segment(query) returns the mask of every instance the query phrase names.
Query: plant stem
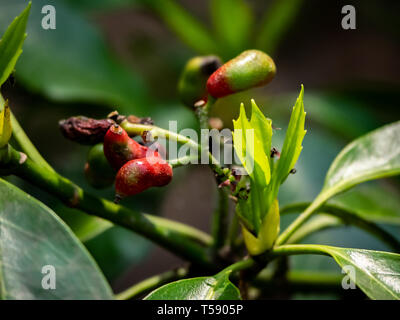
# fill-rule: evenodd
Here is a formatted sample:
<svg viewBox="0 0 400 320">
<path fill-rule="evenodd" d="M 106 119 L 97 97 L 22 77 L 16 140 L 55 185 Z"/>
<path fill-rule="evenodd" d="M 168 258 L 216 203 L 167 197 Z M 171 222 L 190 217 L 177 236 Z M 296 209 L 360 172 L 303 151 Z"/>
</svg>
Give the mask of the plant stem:
<svg viewBox="0 0 400 320">
<path fill-rule="evenodd" d="M 201 146 L 196 142 L 185 136 L 179 134 L 175 132 L 164 129 L 153 125 L 139 124 L 132 123 L 126 120 L 125 120 L 120 123 L 121 126 L 130 136 L 141 135 L 145 134 L 146 132 L 150 134 L 152 138 L 166 138 L 173 141 L 176 141 L 183 144 L 188 144 L 192 148 L 196 150 L 201 150 Z"/>
<path fill-rule="evenodd" d="M 227 190 L 224 188 L 218 188 L 218 203 L 217 208 L 214 212 L 213 217 L 212 230 L 212 234 L 214 241 L 213 248 L 215 254 L 224 245 L 227 237 L 228 232 L 227 230 L 229 222 L 228 220 L 229 210 L 229 199 Z M 210 111 L 216 100 L 210 94 L 207 99 L 207 103 L 203 106 L 196 107 L 195 114 L 198 119 L 201 130 L 205 129 L 209 129 L 209 115 Z M 218 175 L 222 175 L 218 171 L 216 166 L 211 165 L 212 170 L 216 172 Z M 220 184 L 221 182 L 217 175 L 217 184 Z M 209 136 L 207 136 L 207 150 L 208 148 L 208 142 Z"/>
<path fill-rule="evenodd" d="M 59 198 L 71 207 L 78 208 L 89 214 L 100 217 L 127 228 L 153 241 L 174 253 L 192 262 L 208 268 L 213 267 L 205 247 L 211 245 L 211 240 L 210 236 L 194 228 L 162 218 L 143 214 L 126 208 L 104 199 L 92 195 L 62 176 L 39 165 L 28 158 L 23 163 L 19 163 L 21 158 L 20 153 L 16 151 L 9 146 L 11 150 L 8 165 L 12 165 L 14 174 L 26 180 Z"/>
<path fill-rule="evenodd" d="M 286 245 L 275 247 L 269 254 L 270 257 L 286 256 L 291 255 L 310 254 L 325 255 L 330 256 L 328 253 L 322 250 L 320 245 L 306 244 L 297 244 L 293 245 Z"/>
<path fill-rule="evenodd" d="M 248 258 L 244 260 L 235 263 L 222 270 L 221 273 L 230 271 L 231 272 L 235 272 L 244 270 L 249 269 L 253 269 L 258 270 L 257 275 L 268 262 L 275 258 L 284 256 L 304 254 L 312 254 L 325 255 L 330 256 L 328 252 L 323 248 L 324 246 L 309 244 L 297 244 L 295 245 L 286 245 L 275 247 L 261 256 Z M 257 277 L 254 273 L 252 278 Z"/>
<path fill-rule="evenodd" d="M 223 188 L 218 188 L 218 206 L 214 213 L 213 218 L 212 232 L 212 236 L 214 240 L 213 245 L 214 252 L 218 252 L 219 249 L 224 246 L 226 237 L 227 237 L 227 233 L 229 209 L 228 195 L 227 191 Z"/>
<path fill-rule="evenodd" d="M 276 245 L 281 245 L 287 242 L 294 232 L 300 228 L 327 199 L 324 194 L 322 198 L 321 193 L 320 195 L 316 197 L 314 201 L 309 205 L 303 213 L 298 216 L 296 220 L 289 225 L 283 233 L 278 237 L 276 241 Z"/>
<path fill-rule="evenodd" d="M 320 231 L 339 226 L 343 226 L 342 219 L 324 213 L 320 213 L 313 219 L 312 219 L 306 223 L 293 234 L 286 243 L 289 244 L 293 244 L 298 243 L 312 234 Z"/>
<path fill-rule="evenodd" d="M 184 278 L 187 274 L 187 270 L 184 268 L 180 268 L 175 270 L 170 270 L 166 272 L 149 278 L 142 281 L 138 283 L 118 294 L 114 297 L 118 300 L 126 300 L 131 299 L 148 292 L 161 286 L 172 281 L 175 281 Z"/>
<path fill-rule="evenodd" d="M 232 251 L 236 251 L 237 249 L 242 243 L 239 238 L 238 240 L 239 230 L 239 219 L 236 213 L 235 213 L 232 218 L 231 223 L 229 228 L 228 241 L 230 247 Z"/>
<path fill-rule="evenodd" d="M 200 144 L 187 137 L 174 132 L 151 125 L 138 124 L 134 124 L 125 120 L 119 125 L 130 135 L 142 135 L 148 132 L 152 138 L 165 138 L 169 140 L 175 141 L 182 144 L 186 144 L 192 149 L 197 150 L 201 154 L 206 153 L 207 151 L 208 163 L 209 165 L 216 174 L 216 175 L 220 177 L 224 177 L 228 178 L 227 174 L 223 170 L 218 160 L 206 149 Z"/>
<path fill-rule="evenodd" d="M 42 166 L 47 168 L 50 171 L 55 171 L 40 154 L 36 148 L 32 143 L 20 125 L 18 121 L 15 116 L 11 114 L 12 129 L 13 133 L 13 137 L 19 148 L 23 152 L 30 158 L 35 162 Z M 0 93 L 0 106 L 4 106 L 4 99 Z"/>
<path fill-rule="evenodd" d="M 343 276 L 339 274 L 333 273 L 302 271 L 289 271 L 286 276 L 287 280 L 288 288 L 291 293 L 296 292 L 328 292 L 326 293 L 334 292 L 343 293 L 343 289 L 341 283 Z M 281 289 L 279 285 L 274 280 L 273 276 L 261 274 L 251 282 L 252 285 L 259 288 L 264 291 L 273 294 Z"/>
<path fill-rule="evenodd" d="M 239 261 L 229 266 L 220 272 L 220 273 L 231 272 L 235 272 L 251 268 L 252 267 L 256 264 L 255 260 L 254 260 L 251 258 L 247 258 L 247 259 Z"/>
<path fill-rule="evenodd" d="M 183 157 L 170 160 L 166 161 L 174 168 L 175 168 L 186 165 L 191 163 L 192 160 L 198 160 L 198 158 L 197 156 L 185 155 L 187 156 L 183 156 Z"/>
<path fill-rule="evenodd" d="M 350 211 L 346 209 L 341 208 L 338 206 L 329 204 L 325 204 L 320 207 L 318 211 L 325 213 L 338 218 L 345 224 L 353 225 L 369 233 L 377 238 L 397 252 L 400 252 L 400 242 L 393 236 L 388 232 L 373 222 L 363 218 L 355 212 Z M 306 203 L 299 203 L 287 206 L 282 209 L 281 214 L 292 212 L 296 212 L 305 208 L 310 205 Z M 341 224 L 335 223 L 330 223 L 326 220 L 327 223 L 322 223 L 320 227 L 315 226 L 304 235 L 310 234 L 311 232 L 320 230 L 322 228 L 332 226 L 337 226 Z M 293 237 L 288 240 L 292 241 Z M 302 229 L 298 230 L 301 231 Z"/>
<path fill-rule="evenodd" d="M 209 127 L 209 115 L 210 111 L 216 100 L 211 96 L 209 95 L 207 99 L 207 103 L 203 106 L 196 107 L 195 113 L 197 118 L 198 118 L 199 124 L 201 129 L 208 129 Z"/>
</svg>

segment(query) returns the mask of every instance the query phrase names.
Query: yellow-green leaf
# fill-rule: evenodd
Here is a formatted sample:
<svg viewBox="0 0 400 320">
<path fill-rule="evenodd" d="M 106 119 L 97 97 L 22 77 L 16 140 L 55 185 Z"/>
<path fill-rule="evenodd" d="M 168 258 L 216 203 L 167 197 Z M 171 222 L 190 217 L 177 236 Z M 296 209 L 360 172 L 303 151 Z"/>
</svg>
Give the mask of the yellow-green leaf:
<svg viewBox="0 0 400 320">
<path fill-rule="evenodd" d="M 242 226 L 243 238 L 246 245 L 247 249 L 251 255 L 257 255 L 262 253 L 270 249 L 273 245 L 279 233 L 280 229 L 280 218 L 279 207 L 277 199 L 275 199 L 270 208 L 268 213 L 263 220 L 258 236 L 256 237 L 248 231 L 246 227 Z"/>
<path fill-rule="evenodd" d="M 1 148 L 8 144 L 9 139 L 10 140 L 12 132 L 11 118 L 11 114 L 10 109 L 8 105 L 8 101 L 6 101 L 3 109 L 0 113 L 0 148 Z"/>
<path fill-rule="evenodd" d="M 269 158 L 272 135 L 272 127 L 271 120 L 267 119 L 258 108 L 254 101 L 252 101 L 252 113 L 250 122 L 247 118 L 243 103 L 241 105 L 239 119 L 233 121 L 234 127 L 233 139 L 235 151 L 250 178 L 250 194 L 247 200 L 240 199 L 237 212 L 245 224 L 253 233 L 257 235 L 263 219 L 267 213 L 269 208 L 266 195 L 267 188 L 271 178 L 271 174 Z"/>
<path fill-rule="evenodd" d="M 279 188 L 279 186 L 287 177 L 290 172 L 294 167 L 299 157 L 302 150 L 302 142 L 306 133 L 305 126 L 305 115 L 303 99 L 304 92 L 304 88 L 302 84 L 300 93 L 292 112 L 290 120 L 280 158 L 277 163 L 276 167 L 276 171 L 274 171 L 273 184 L 273 188 Z"/>
</svg>

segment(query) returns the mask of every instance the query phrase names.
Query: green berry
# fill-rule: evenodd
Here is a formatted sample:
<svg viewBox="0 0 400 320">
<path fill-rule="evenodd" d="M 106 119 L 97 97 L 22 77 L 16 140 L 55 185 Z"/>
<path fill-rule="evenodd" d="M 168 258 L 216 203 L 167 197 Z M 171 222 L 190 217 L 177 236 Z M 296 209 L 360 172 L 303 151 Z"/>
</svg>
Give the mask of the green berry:
<svg viewBox="0 0 400 320">
<path fill-rule="evenodd" d="M 200 100 L 207 100 L 207 93 L 206 86 L 207 80 L 211 74 L 215 71 L 222 65 L 221 61 L 218 57 L 214 56 L 200 56 L 192 58 L 188 61 L 180 77 L 178 84 L 178 93 L 181 100 L 186 106 L 193 108 L 196 102 Z"/>
<path fill-rule="evenodd" d="M 116 173 L 111 167 L 108 162 L 104 154 L 103 149 L 103 144 L 100 143 L 92 147 L 89 152 L 87 157 L 87 161 L 85 165 L 85 176 L 90 185 L 95 188 L 100 189 L 108 187 L 112 185 L 114 181 Z"/>
</svg>

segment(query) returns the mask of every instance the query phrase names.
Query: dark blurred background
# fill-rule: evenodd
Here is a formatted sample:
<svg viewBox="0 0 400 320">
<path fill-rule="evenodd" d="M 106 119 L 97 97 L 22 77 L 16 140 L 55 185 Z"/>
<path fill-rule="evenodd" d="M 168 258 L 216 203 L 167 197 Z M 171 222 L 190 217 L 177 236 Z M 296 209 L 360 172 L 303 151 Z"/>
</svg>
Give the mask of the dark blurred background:
<svg viewBox="0 0 400 320">
<path fill-rule="evenodd" d="M 307 114 L 307 132 L 296 175 L 290 177 L 281 190 L 279 197 L 281 204 L 312 199 L 320 190 L 328 167 L 338 152 L 351 140 L 375 128 L 400 119 L 399 63 L 400 2 L 376 0 L 362 1 L 276 0 L 227 1 L 113 0 L 63 0 L 51 1 L 33 0 L 27 39 L 15 74 L 16 82 L 4 84 L 3 95 L 9 99 L 14 113 L 38 149 L 59 172 L 85 188 L 109 199 L 113 198 L 113 188 L 100 192 L 91 188 L 84 179 L 83 170 L 88 148 L 65 140 L 58 129 L 58 120 L 79 114 L 101 118 L 117 108 L 121 113 L 152 117 L 159 126 L 168 127 L 168 120 L 177 120 L 179 128 L 197 128 L 194 115 L 178 101 L 176 86 L 180 72 L 188 59 L 198 54 L 218 54 L 226 61 L 246 49 L 261 48 L 272 56 L 277 66 L 277 77 L 267 86 L 219 100 L 212 113 L 221 118 L 226 127 L 231 127 L 233 118 L 237 116 L 240 102 L 248 104 L 252 97 L 280 130 L 274 136 L 274 146 L 281 147 L 290 112 L 302 83 L 305 87 L 305 107 Z M 84 242 L 117 292 L 144 278 L 182 264 L 178 258 L 137 235 L 118 227 L 113 227 L 96 235 L 92 233 L 97 222 L 71 209 L 66 209 L 59 201 L 14 178 L 15 183 L 46 203 L 65 219 Z M 158 190 L 149 190 L 125 202 L 131 208 L 181 221 L 209 231 L 216 193 L 213 178 L 207 167 L 193 166 L 174 170 L 175 179 L 168 187 Z M 386 250 L 385 246 L 357 229 L 346 227 L 313 235 L 308 241 L 337 245 Z M 295 269 L 341 271 L 326 257 L 305 256 L 293 258 L 290 262 Z M 0 0 L 0 29 L 1 33 L 28 2 L 21 0 Z M 47 4 L 54 5 L 57 13 L 56 30 L 42 30 L 41 25 L 41 7 Z M 341 26 L 342 6 L 352 4 L 356 10 L 356 30 L 344 30 Z M 378 186 L 398 197 L 399 179 L 371 183 L 358 187 L 373 190 Z M 282 221 L 283 228 L 294 216 L 287 216 Z M 398 227 L 386 226 L 396 234 L 400 234 Z"/>
</svg>

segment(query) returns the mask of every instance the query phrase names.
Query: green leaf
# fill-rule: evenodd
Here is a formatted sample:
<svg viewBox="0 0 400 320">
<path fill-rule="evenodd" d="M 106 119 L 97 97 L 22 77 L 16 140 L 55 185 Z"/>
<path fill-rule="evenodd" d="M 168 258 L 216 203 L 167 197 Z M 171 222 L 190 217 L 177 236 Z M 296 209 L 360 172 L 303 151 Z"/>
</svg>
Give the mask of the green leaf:
<svg viewBox="0 0 400 320">
<path fill-rule="evenodd" d="M 272 133 L 273 135 L 272 126 L 272 120 L 265 117 L 261 111 L 256 104 L 254 98 L 251 101 L 252 108 L 252 112 L 250 122 L 250 126 L 255 129 L 257 133 L 256 137 L 258 141 L 257 147 L 261 147 L 263 151 L 263 155 L 259 155 L 261 161 L 265 161 L 265 155 L 270 165 L 272 162 L 270 157 L 270 153 L 272 141 Z M 268 178 L 268 172 L 267 165 L 265 165 L 265 171 Z M 267 184 L 269 181 L 267 178 Z"/>
<path fill-rule="evenodd" d="M 173 32 L 179 36 L 183 42 L 201 54 L 212 54 L 217 52 L 217 46 L 214 40 L 210 35 L 210 31 L 205 28 L 201 23 L 182 7 L 173 0 L 150 0 L 150 5 L 165 22 Z"/>
<path fill-rule="evenodd" d="M 323 188 L 318 198 L 325 200 L 358 184 L 370 180 L 398 175 L 400 171 L 400 121 L 398 121 L 375 130 L 357 139 L 345 147 L 339 154 L 333 162 L 326 176 Z"/>
<path fill-rule="evenodd" d="M 295 0 L 287 1 L 275 0 L 271 8 L 268 9 L 262 20 L 261 26 L 258 30 L 257 47 L 258 48 L 268 53 L 272 54 L 276 49 L 283 37 L 294 21 L 303 1 L 301 0 Z"/>
<path fill-rule="evenodd" d="M 202 277 L 180 280 L 163 286 L 157 289 L 144 298 L 146 300 L 241 300 L 238 288 L 232 284 L 229 278 L 230 272 L 221 271 L 223 272 L 211 277 Z"/>
<path fill-rule="evenodd" d="M 40 9 L 49 2 L 45 0 L 35 0 L 32 4 L 32 9 L 27 28 L 28 36 L 24 45 L 24 53 L 18 61 L 16 74 L 17 80 L 30 90 L 44 95 L 51 99 L 59 101 L 75 101 L 97 103 L 117 108 L 122 112 L 138 112 L 148 110 L 149 96 L 143 80 L 116 59 L 109 50 L 100 32 L 79 14 L 62 2 L 57 2 L 56 10 L 56 30 L 45 30 L 40 26 L 43 16 Z M 23 0 L 14 0 L 10 2 L 4 1 L 0 2 L 0 30 L 5 29 L 3 21 L 7 21 L 8 17 L 17 12 L 27 3 Z"/>
<path fill-rule="evenodd" d="M 252 101 L 252 114 L 250 122 L 247 118 L 243 104 L 241 104 L 239 118 L 233 121 L 234 129 L 233 138 L 235 151 L 239 159 L 243 165 L 250 178 L 250 185 L 251 191 L 247 200 L 239 199 L 238 215 L 243 219 L 247 227 L 257 235 L 263 219 L 268 212 L 269 209 L 266 195 L 267 187 L 270 182 L 271 176 L 269 158 L 272 135 L 272 125 L 271 120 L 267 119 L 258 108 L 254 101 Z"/>
<path fill-rule="evenodd" d="M 0 41 L 0 86 L 5 82 L 13 71 L 16 63 L 18 59 L 22 52 L 22 46 L 26 36 L 25 32 L 28 18 L 31 6 L 31 2 L 28 5 L 19 16 L 14 19 L 14 20 L 9 26 Z"/>
<path fill-rule="evenodd" d="M 0 179 L 0 298 L 5 299 L 112 299 L 113 295 L 110 288 L 96 264 L 79 241 L 57 215 L 46 206 L 14 186 Z M 43 279 L 42 268 L 47 265 L 54 266 L 56 278 L 56 290 L 44 290 L 41 284 Z"/>
<path fill-rule="evenodd" d="M 400 255 L 394 253 L 378 251 L 359 249 L 344 248 L 321 245 L 307 244 L 305 245 L 287 245 L 275 248 L 275 253 L 279 252 L 284 255 L 307 254 L 319 254 L 331 256 L 343 269 L 347 273 L 349 277 L 369 298 L 377 300 L 400 300 Z"/>
<path fill-rule="evenodd" d="M 7 145 L 10 139 L 12 134 L 11 113 L 10 109 L 8 105 L 8 101 L 6 101 L 0 113 L 0 148 L 2 148 Z"/>
<path fill-rule="evenodd" d="M 302 84 L 300 93 L 293 108 L 291 116 L 280 157 L 274 167 L 268 194 L 267 195 L 270 204 L 276 197 L 278 193 L 280 185 L 284 182 L 295 165 L 299 157 L 302 150 L 302 143 L 307 130 L 304 129 L 305 123 L 305 115 L 303 99 L 304 93 L 304 88 Z"/>
<path fill-rule="evenodd" d="M 234 143 L 235 151 L 250 177 L 251 177 L 258 182 L 260 186 L 265 187 L 269 184 L 270 178 L 269 157 L 272 135 L 272 122 L 263 115 L 253 100 L 252 101 L 252 114 L 250 122 L 247 118 L 243 102 L 240 107 L 240 114 L 238 120 L 233 120 L 234 128 Z M 263 148 L 267 146 L 267 150 Z"/>
<path fill-rule="evenodd" d="M 343 248 L 324 246 L 317 246 L 324 252 L 332 256 L 335 260 L 342 268 L 346 266 L 351 266 L 355 268 L 355 273 L 349 273 L 349 276 L 356 284 L 369 298 L 377 300 L 400 300 L 400 255 L 392 253 L 368 250 Z"/>
<path fill-rule="evenodd" d="M 248 251 L 251 255 L 258 255 L 270 249 L 273 245 L 279 233 L 280 229 L 280 215 L 278 201 L 276 198 L 270 207 L 267 215 L 263 218 L 261 226 L 257 236 L 255 236 L 246 229 L 246 227 L 242 226 L 243 239 L 245 243 L 246 247 Z"/>
<path fill-rule="evenodd" d="M 400 194 L 390 188 L 376 185 L 366 184 L 364 185 L 360 185 L 334 197 L 328 201 L 328 205 L 333 205 L 345 210 L 351 211 L 365 219 L 377 223 L 400 225 Z"/>
<path fill-rule="evenodd" d="M 213 24 L 215 28 L 222 52 L 221 53 L 225 58 L 230 59 L 237 55 L 248 47 L 252 24 L 253 24 L 253 16 L 250 8 L 244 0 L 212 0 L 210 3 L 211 14 L 213 19 Z"/>
</svg>

